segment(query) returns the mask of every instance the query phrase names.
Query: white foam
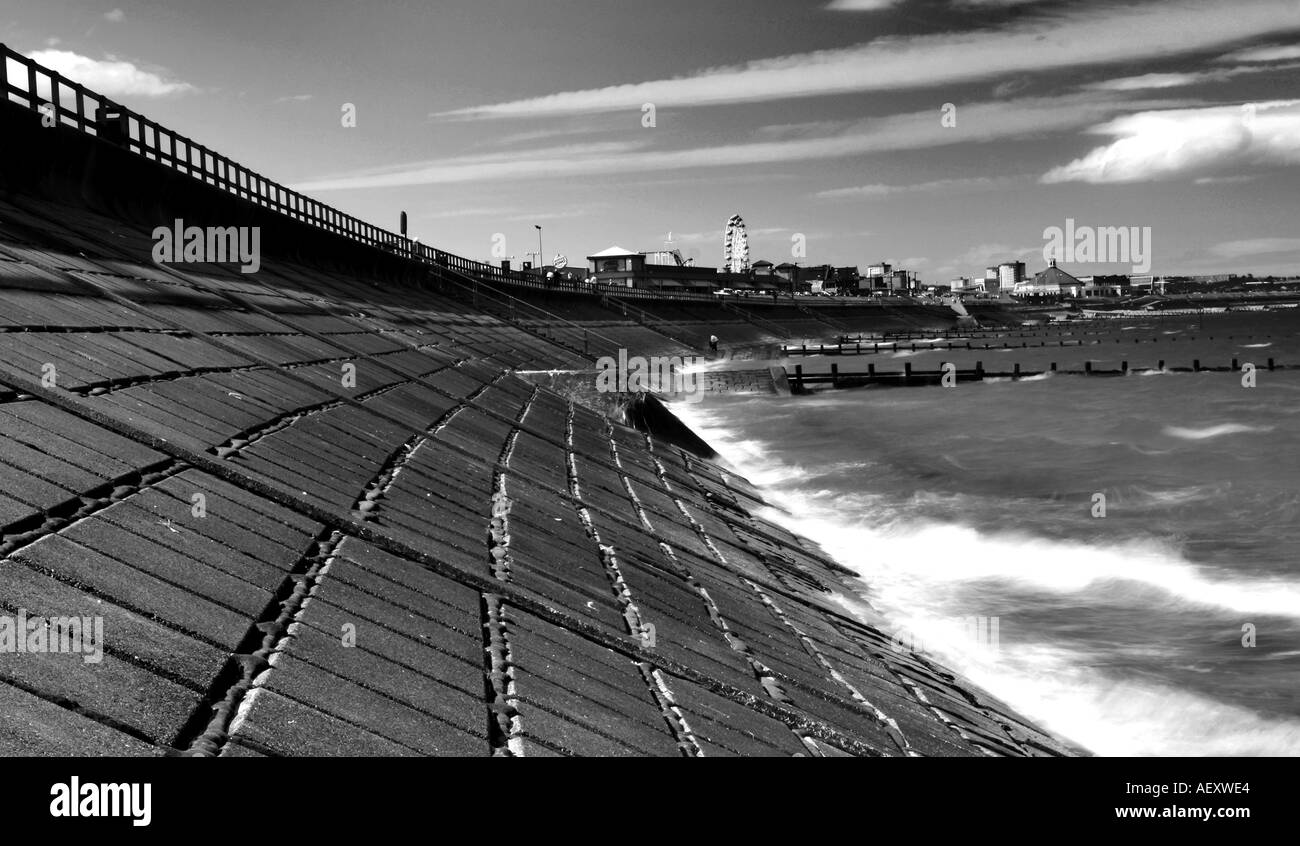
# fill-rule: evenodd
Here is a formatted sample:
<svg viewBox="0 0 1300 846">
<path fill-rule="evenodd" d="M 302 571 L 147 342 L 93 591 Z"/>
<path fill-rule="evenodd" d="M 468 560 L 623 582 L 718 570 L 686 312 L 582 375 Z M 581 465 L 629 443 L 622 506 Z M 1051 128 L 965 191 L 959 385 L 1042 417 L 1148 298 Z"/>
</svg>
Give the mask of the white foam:
<svg viewBox="0 0 1300 846">
<path fill-rule="evenodd" d="M 904 629 L 922 638 L 928 651 L 1023 714 L 1101 755 L 1300 755 L 1300 720 L 1269 719 L 1237 706 L 1146 679 L 1121 678 L 1096 667 L 1086 646 L 1034 642 L 1014 629 L 1014 609 L 1005 608 L 1016 591 L 1034 590 L 1067 597 L 1089 590 L 1105 595 L 1105 606 L 1127 606 L 1159 613 L 1189 605 L 1220 613 L 1300 617 L 1300 584 L 1279 579 L 1248 579 L 1184 560 L 1175 549 L 1149 541 L 1086 546 L 1009 532 L 990 534 L 963 525 L 913 521 L 881 525 L 846 521 L 848 512 L 881 514 L 881 509 L 847 508 L 842 494 L 791 489 L 817 472 L 779 465 L 760 441 L 731 439 L 721 412 L 691 408 L 681 417 L 783 510 L 763 509 L 759 514 L 819 543 L 833 558 L 861 575 L 872 605 L 898 631 Z M 954 619 L 971 616 L 1003 616 L 1003 646 L 995 653 L 976 643 Z M 868 623 L 881 625 L 880 615 L 849 598 L 844 607 Z M 875 498 L 867 491 L 852 498 L 861 505 Z M 1199 495 L 1200 491 L 1179 490 L 1174 499 Z"/>
<path fill-rule="evenodd" d="M 1260 427 L 1234 423 L 1226 423 L 1200 428 L 1178 427 L 1171 426 L 1163 429 L 1164 434 L 1186 440 L 1202 440 L 1231 434 L 1250 433 L 1259 433 L 1272 431 L 1272 427 Z"/>
</svg>

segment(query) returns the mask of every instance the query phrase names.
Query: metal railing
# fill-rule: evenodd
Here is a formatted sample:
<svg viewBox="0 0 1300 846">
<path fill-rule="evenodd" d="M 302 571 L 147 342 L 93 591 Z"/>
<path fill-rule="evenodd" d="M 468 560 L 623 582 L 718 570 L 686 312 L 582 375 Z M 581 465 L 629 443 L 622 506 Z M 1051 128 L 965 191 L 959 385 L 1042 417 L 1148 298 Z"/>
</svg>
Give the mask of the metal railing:
<svg viewBox="0 0 1300 846">
<path fill-rule="evenodd" d="M 320 229 L 407 258 L 448 267 L 464 273 L 518 285 L 545 287 L 527 273 L 513 272 L 438 250 L 364 221 L 293 190 L 123 106 L 0 44 L 0 90 L 7 101 L 28 107 L 56 125 L 70 127 L 115 144 L 169 168 L 258 205 Z"/>
</svg>

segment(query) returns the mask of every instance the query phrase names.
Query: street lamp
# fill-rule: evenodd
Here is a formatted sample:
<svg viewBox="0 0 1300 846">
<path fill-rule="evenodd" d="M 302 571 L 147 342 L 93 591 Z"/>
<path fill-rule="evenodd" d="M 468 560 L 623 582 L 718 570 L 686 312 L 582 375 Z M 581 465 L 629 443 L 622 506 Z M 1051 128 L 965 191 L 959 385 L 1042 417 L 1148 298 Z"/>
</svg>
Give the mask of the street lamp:
<svg viewBox="0 0 1300 846">
<path fill-rule="evenodd" d="M 538 233 L 539 244 L 538 257 L 538 271 L 540 275 L 542 273 L 544 261 L 544 253 L 542 247 L 542 225 L 534 225 Z"/>
</svg>

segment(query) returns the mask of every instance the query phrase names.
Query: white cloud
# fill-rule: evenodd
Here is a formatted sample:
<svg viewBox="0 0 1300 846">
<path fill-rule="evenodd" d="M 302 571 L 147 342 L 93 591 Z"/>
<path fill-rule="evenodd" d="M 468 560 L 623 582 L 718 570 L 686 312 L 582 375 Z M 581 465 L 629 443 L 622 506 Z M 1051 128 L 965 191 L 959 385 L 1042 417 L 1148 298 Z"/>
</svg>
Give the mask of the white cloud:
<svg viewBox="0 0 1300 846">
<path fill-rule="evenodd" d="M 888 9 L 901 4 L 905 0 L 833 0 L 825 8 L 835 11 L 878 11 Z"/>
<path fill-rule="evenodd" d="M 1230 259 L 1236 259 L 1249 256 L 1272 255 L 1286 253 L 1300 253 L 1300 238 L 1271 237 L 1230 241 L 1217 244 L 1210 248 L 1210 252 L 1219 257 Z"/>
<path fill-rule="evenodd" d="M 417 213 L 412 216 L 414 220 L 434 220 L 479 217 L 502 217 L 506 215 L 516 213 L 516 209 L 499 208 L 453 207 L 443 210 Z"/>
<path fill-rule="evenodd" d="M 120 23 L 125 21 L 126 15 L 124 11 L 120 8 L 116 8 L 103 15 L 104 19 L 113 23 Z"/>
<path fill-rule="evenodd" d="M 301 94 L 297 95 L 290 95 L 277 98 L 272 102 L 276 103 L 297 102 L 306 102 L 312 100 L 314 95 L 308 94 Z"/>
<path fill-rule="evenodd" d="M 1223 165 L 1300 164 L 1300 99 L 1227 106 L 1142 112 L 1114 119 L 1090 131 L 1118 139 L 1062 166 L 1052 169 L 1041 178 L 1041 182 L 1127 183 L 1171 178 Z"/>
<path fill-rule="evenodd" d="M 996 179 L 988 177 L 946 179 L 919 183 L 895 185 L 891 184 L 873 184 L 820 191 L 814 195 L 821 199 L 861 198 L 880 197 L 906 193 L 946 193 L 978 189 L 993 188 L 1011 181 L 1007 179 Z"/>
<path fill-rule="evenodd" d="M 664 108 L 774 100 L 823 95 L 932 87 L 1055 69 L 1132 61 L 1135 56 L 1153 60 L 1203 50 L 1300 26 L 1300 5 L 1293 0 L 1242 0 L 1229 4 L 1199 0 L 1172 0 L 1168 3 L 1076 8 L 1041 13 L 998 29 L 879 38 L 866 44 L 753 61 L 743 65 L 714 68 L 681 77 L 559 93 L 528 99 L 443 112 L 438 116 L 464 118 L 522 117 L 641 109 L 647 101 Z"/>
<path fill-rule="evenodd" d="M 535 213 L 514 213 L 503 219 L 510 222 L 525 221 L 529 222 L 559 219 L 566 219 L 580 217 L 592 213 L 598 207 L 578 207 L 566 209 Z"/>
<path fill-rule="evenodd" d="M 1208 72 L 1187 72 L 1153 73 L 1137 76 L 1113 79 L 1088 84 L 1084 87 L 1090 90 L 1107 91 L 1127 91 L 1181 87 L 1208 81 L 1221 81 L 1229 77 L 1230 72 L 1226 70 Z"/>
<path fill-rule="evenodd" d="M 1252 175 L 1238 175 L 1234 176 L 1210 177 L 1212 176 L 1201 177 L 1194 180 L 1194 184 L 1199 185 L 1234 184 L 1241 184 L 1255 181 L 1256 177 Z"/>
<path fill-rule="evenodd" d="M 633 143 L 588 144 L 537 150 L 525 157 L 516 152 L 450 158 L 359 171 L 313 180 L 294 187 L 301 191 L 323 191 L 508 179 L 579 177 L 694 168 L 718 168 L 837 158 L 901 150 L 911 150 L 1029 136 L 1085 126 L 1113 115 L 1119 108 L 1162 108 L 1170 103 L 1125 104 L 1090 94 L 964 105 L 959 128 L 941 128 L 935 110 L 888 116 L 846 125 L 837 132 L 776 140 L 660 151 L 639 148 Z"/>
<path fill-rule="evenodd" d="M 1220 58 L 1221 61 L 1251 62 L 1264 62 L 1300 59 L 1300 44 L 1294 45 L 1278 45 L 1246 49 L 1229 54 Z"/>
<path fill-rule="evenodd" d="M 984 243 L 972 247 L 962 254 L 953 258 L 951 263 L 943 266 L 948 269 L 957 268 L 973 268 L 962 275 L 969 275 L 973 278 L 984 278 L 986 267 L 998 265 L 1003 262 L 1024 261 L 1028 263 L 1036 257 L 1041 263 L 1042 245 L 1026 246 L 1017 247 L 1003 243 Z"/>
<path fill-rule="evenodd" d="M 1249 65 L 1201 71 L 1153 73 L 1137 76 L 1114 79 L 1088 84 L 1083 87 L 1088 90 L 1125 92 L 1130 91 L 1174 88 L 1210 82 L 1222 82 L 1244 74 L 1269 73 L 1294 69 L 1300 66 L 1296 63 L 1280 65 Z"/>
<path fill-rule="evenodd" d="M 111 56 L 98 60 L 69 51 L 50 49 L 29 53 L 28 58 L 58 72 L 62 75 L 106 96 L 131 96 L 158 97 L 197 91 L 195 87 L 187 83 L 171 81 L 156 73 L 144 69 L 128 61 L 118 60 Z"/>
</svg>

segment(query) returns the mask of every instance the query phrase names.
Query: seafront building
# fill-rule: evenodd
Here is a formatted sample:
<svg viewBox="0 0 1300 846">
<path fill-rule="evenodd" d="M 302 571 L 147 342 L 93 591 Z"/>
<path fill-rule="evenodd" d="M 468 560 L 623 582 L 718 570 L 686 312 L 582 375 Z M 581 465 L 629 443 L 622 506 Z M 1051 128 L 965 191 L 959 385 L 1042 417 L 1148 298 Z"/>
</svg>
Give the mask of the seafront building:
<svg viewBox="0 0 1300 846">
<path fill-rule="evenodd" d="M 713 267 L 702 267 L 691 264 L 675 250 L 643 252 L 631 251 L 616 245 L 587 257 L 589 278 L 593 283 L 606 288 L 625 288 L 687 293 L 712 293 L 725 288 L 754 291 L 773 289 L 775 280 L 769 277 L 759 278 L 749 273 L 728 273 Z"/>
<path fill-rule="evenodd" d="M 997 276 L 999 284 L 999 292 L 1014 292 L 1017 286 L 1025 281 L 1026 267 L 1024 261 L 1004 262 L 997 266 Z"/>
<path fill-rule="evenodd" d="M 1022 297 L 1033 296 L 1040 297 L 1047 296 L 1058 297 L 1063 295 L 1070 296 L 1079 296 L 1083 286 L 1078 279 L 1058 268 L 1056 260 L 1052 258 L 1048 268 L 1036 274 L 1032 280 L 1025 280 L 1017 283 L 1012 292 L 1013 296 Z"/>
<path fill-rule="evenodd" d="M 634 251 L 616 245 L 587 256 L 587 281 L 606 289 L 629 289 L 698 294 L 715 293 L 727 290 L 752 293 L 813 294 L 828 290 L 855 294 L 861 278 L 856 266 L 836 267 L 828 264 L 803 267 L 789 261 L 778 265 L 766 260 L 755 261 L 747 272 L 734 273 L 714 267 L 698 266 L 675 249 L 663 249 L 655 251 Z M 887 277 L 876 277 L 876 284 L 883 290 L 907 290 L 908 273 L 892 270 Z"/>
</svg>

